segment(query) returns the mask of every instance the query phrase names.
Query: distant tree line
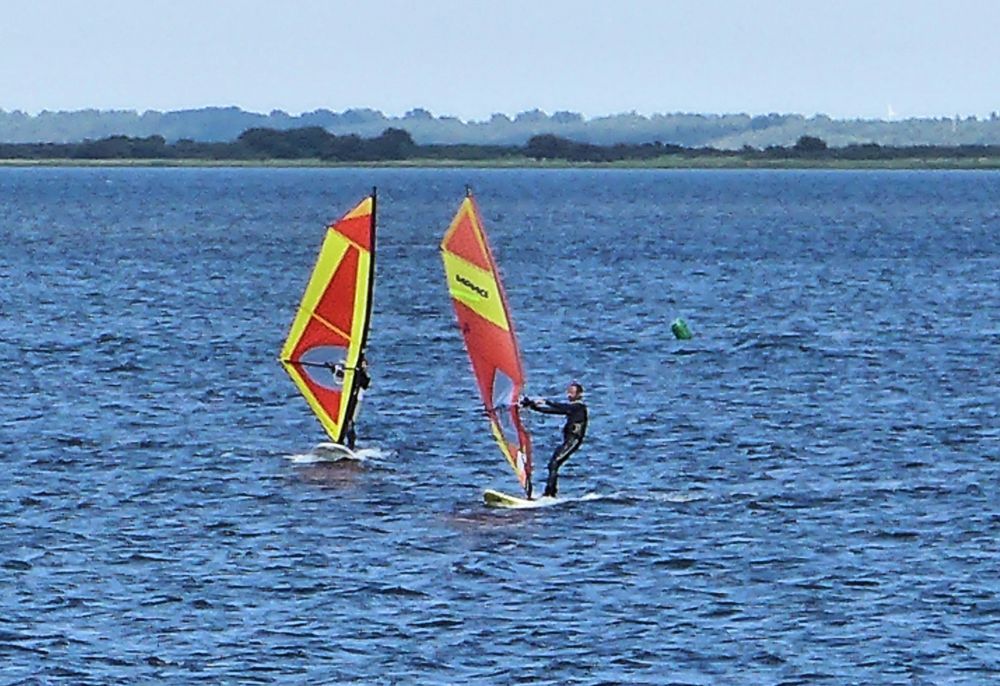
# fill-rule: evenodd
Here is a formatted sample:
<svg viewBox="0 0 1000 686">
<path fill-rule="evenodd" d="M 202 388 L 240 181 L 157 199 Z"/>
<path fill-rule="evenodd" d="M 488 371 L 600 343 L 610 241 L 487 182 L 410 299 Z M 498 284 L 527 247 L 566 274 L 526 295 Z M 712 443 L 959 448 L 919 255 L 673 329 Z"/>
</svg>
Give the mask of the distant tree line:
<svg viewBox="0 0 1000 686">
<path fill-rule="evenodd" d="M 611 162 L 633 160 L 647 160 L 669 155 L 678 155 L 684 157 L 737 157 L 757 160 L 780 159 L 841 160 L 845 161 L 906 159 L 913 158 L 923 159 L 1000 157 L 1000 145 L 918 146 L 884 146 L 873 143 L 851 144 L 838 148 L 829 147 L 821 138 L 802 135 L 793 146 L 768 146 L 762 149 L 745 146 L 737 151 L 705 147 L 693 148 L 659 143 L 600 145 L 577 142 L 551 135 L 539 135 L 531 138 L 525 148 L 525 154 L 535 159 L 564 160 L 574 162 Z"/>
<path fill-rule="evenodd" d="M 251 128 L 241 134 L 235 141 L 227 143 L 199 142 L 185 138 L 170 144 L 160 135 L 137 138 L 118 135 L 79 143 L 0 144 L 0 158 L 13 159 L 145 160 L 158 159 L 187 159 L 233 161 L 317 159 L 330 162 L 394 160 L 408 159 L 418 148 L 406 131 L 390 128 L 377 137 L 365 139 L 353 134 L 339 136 L 329 133 L 320 127 L 305 127 L 284 131 L 262 128 Z"/>
<path fill-rule="evenodd" d="M 884 146 L 873 143 L 855 144 L 834 148 L 818 137 L 801 136 L 793 146 L 744 147 L 738 151 L 709 147 L 687 147 L 659 142 L 599 145 L 546 134 L 532 136 L 525 145 L 418 145 L 407 131 L 389 127 L 377 136 L 367 139 L 353 134 L 335 135 L 318 126 L 286 130 L 252 128 L 245 131 L 232 143 L 200 142 L 184 139 L 169 144 L 162 136 L 135 137 L 115 136 L 78 143 L 30 143 L 0 144 L 0 159 L 31 160 L 191 160 L 221 161 L 316 160 L 333 163 L 421 160 L 496 160 L 525 157 L 574 163 L 604 163 L 651 160 L 667 156 L 753 159 L 868 160 L 1000 157 L 1000 145 L 920 146 Z"/>
<path fill-rule="evenodd" d="M 388 128 L 405 130 L 420 145 L 524 145 L 534 136 L 548 134 L 575 141 L 603 146 L 660 142 L 694 148 L 738 150 L 745 144 L 761 149 L 771 146 L 792 146 L 802 136 L 818 137 L 837 147 L 870 142 L 893 146 L 924 145 L 1000 145 L 1000 114 L 995 112 L 986 117 L 964 116 L 898 119 L 835 119 L 820 114 L 809 117 L 796 114 L 712 114 L 678 113 L 642 115 L 632 111 L 587 119 L 575 112 L 559 111 L 551 114 L 535 109 L 509 116 L 497 112 L 484 121 L 464 121 L 452 116 L 436 116 L 422 108 L 414 108 L 402 116 L 388 116 L 375 109 L 358 108 L 337 112 L 321 109 L 294 115 L 277 109 L 268 113 L 248 112 L 236 107 L 208 107 L 177 111 L 96 110 L 46 111 L 35 114 L 0 109 L 0 143 L 76 143 L 116 136 L 135 138 L 161 136 L 170 144 L 182 141 L 229 143 L 249 129 L 287 130 L 318 127 L 338 136 L 355 135 L 365 139 L 377 137 Z"/>
</svg>

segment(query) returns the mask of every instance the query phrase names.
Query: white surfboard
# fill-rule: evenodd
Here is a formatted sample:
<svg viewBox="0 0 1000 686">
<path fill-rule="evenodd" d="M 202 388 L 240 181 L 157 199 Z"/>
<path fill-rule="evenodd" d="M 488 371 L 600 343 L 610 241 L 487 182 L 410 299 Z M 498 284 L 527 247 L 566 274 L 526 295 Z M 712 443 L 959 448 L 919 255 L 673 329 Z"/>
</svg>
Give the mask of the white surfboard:
<svg viewBox="0 0 1000 686">
<path fill-rule="evenodd" d="M 544 496 L 537 498 L 527 499 L 519 496 L 515 496 L 491 489 L 486 489 L 483 495 L 484 503 L 490 507 L 514 509 L 528 509 L 548 507 L 563 504 L 585 502 L 599 500 L 610 496 L 595 493 L 590 493 L 577 497 L 554 497 Z"/>
<path fill-rule="evenodd" d="M 524 509 L 544 507 L 559 503 L 559 498 L 545 496 L 533 499 L 528 499 L 504 493 L 491 489 L 485 489 L 483 496 L 484 502 L 487 506 L 520 509 Z"/>
</svg>

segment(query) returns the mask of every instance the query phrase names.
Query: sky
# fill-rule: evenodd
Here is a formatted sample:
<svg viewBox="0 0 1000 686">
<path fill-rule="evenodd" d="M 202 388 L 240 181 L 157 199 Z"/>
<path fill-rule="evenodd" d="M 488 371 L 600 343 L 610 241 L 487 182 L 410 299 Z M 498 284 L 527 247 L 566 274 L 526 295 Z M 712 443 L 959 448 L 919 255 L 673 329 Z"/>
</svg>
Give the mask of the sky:
<svg viewBox="0 0 1000 686">
<path fill-rule="evenodd" d="M 416 108 L 473 122 L 530 110 L 578 112 L 589 118 L 622 113 L 790 113 L 838 118 L 984 117 L 1000 108 L 1000 0 L 376 0 L 0 0 L 0 110 L 36 113 L 43 110 L 114 109 L 164 111 L 229 105 L 264 113 L 279 109 L 294 114 L 320 109 L 372 108 L 394 117 Z"/>
</svg>

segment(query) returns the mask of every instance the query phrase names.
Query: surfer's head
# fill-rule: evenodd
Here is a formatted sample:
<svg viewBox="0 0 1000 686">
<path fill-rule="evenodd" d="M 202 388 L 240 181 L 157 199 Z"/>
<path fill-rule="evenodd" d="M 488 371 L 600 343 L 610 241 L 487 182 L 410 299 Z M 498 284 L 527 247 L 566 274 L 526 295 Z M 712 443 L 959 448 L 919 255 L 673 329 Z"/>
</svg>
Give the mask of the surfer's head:
<svg viewBox="0 0 1000 686">
<path fill-rule="evenodd" d="M 567 398 L 572 401 L 581 399 L 583 396 L 584 390 L 583 386 L 579 382 L 573 381 L 568 386 L 566 392 Z"/>
</svg>

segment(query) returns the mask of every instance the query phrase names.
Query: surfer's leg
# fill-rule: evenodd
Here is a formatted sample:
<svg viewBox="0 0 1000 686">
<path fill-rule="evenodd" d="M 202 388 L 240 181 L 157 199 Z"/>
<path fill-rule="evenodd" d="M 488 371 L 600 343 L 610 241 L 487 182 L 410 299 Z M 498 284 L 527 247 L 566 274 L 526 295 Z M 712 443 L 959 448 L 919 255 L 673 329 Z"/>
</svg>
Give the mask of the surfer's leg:
<svg viewBox="0 0 1000 686">
<path fill-rule="evenodd" d="M 353 420 L 351 421 L 348 426 L 347 430 L 345 434 L 345 439 L 347 447 L 353 451 L 355 447 L 356 438 L 356 434 Z"/>
<path fill-rule="evenodd" d="M 543 496 L 554 497 L 557 495 L 557 488 L 558 470 L 580 446 L 582 442 L 581 438 L 572 437 L 565 440 L 554 452 L 548 464 L 548 478 Z"/>
</svg>

